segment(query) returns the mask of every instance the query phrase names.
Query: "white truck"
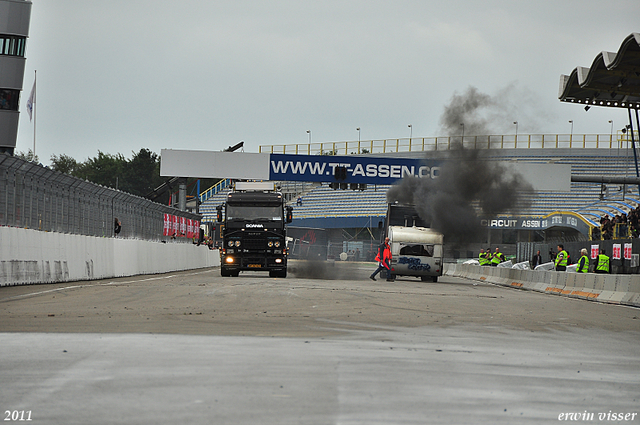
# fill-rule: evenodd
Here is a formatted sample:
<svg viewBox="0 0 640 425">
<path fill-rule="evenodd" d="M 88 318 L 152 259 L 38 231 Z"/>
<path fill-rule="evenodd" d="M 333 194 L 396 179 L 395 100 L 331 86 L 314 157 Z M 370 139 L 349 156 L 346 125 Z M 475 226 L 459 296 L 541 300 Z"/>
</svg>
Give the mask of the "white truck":
<svg viewBox="0 0 640 425">
<path fill-rule="evenodd" d="M 389 204 L 385 222 L 385 236 L 389 236 L 392 254 L 391 273 L 395 276 L 413 276 L 420 277 L 422 281 L 432 280 L 434 283 L 443 272 L 444 235 L 432 229 L 418 215 L 414 207 L 409 205 Z"/>
</svg>

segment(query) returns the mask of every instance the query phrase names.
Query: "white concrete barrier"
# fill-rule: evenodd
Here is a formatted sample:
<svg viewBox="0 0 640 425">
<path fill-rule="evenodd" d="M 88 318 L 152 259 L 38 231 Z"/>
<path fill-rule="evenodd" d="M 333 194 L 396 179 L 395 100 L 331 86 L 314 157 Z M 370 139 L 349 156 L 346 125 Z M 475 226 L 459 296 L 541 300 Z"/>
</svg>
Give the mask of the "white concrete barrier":
<svg viewBox="0 0 640 425">
<path fill-rule="evenodd" d="M 571 273 L 539 270 L 520 270 L 459 264 L 451 269 L 446 269 L 446 275 L 484 281 L 491 283 L 523 289 L 533 290 L 546 293 L 579 298 L 587 300 L 610 303 L 630 305 L 640 307 L 640 275 L 609 275 L 590 273 Z"/>
<path fill-rule="evenodd" d="M 204 246 L 197 246 L 187 243 L 165 243 L 131 239 L 107 238 L 65 234 L 9 227 L 0 227 L 0 286 L 46 283 L 109 278 L 145 274 L 150 274 L 219 266 L 219 253 Z"/>
</svg>

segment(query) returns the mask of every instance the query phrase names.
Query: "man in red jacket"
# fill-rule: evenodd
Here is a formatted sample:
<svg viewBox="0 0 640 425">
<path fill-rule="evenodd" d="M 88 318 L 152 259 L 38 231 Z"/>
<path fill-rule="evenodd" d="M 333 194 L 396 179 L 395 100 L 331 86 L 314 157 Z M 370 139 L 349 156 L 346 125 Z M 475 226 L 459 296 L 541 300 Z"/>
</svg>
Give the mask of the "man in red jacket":
<svg viewBox="0 0 640 425">
<path fill-rule="evenodd" d="M 391 249 L 389 243 L 390 239 L 386 236 L 384 243 L 379 246 L 378 249 L 377 255 L 374 259 L 379 263 L 378 267 L 369 278 L 375 281 L 375 276 L 379 273 L 385 268 L 387 272 L 387 281 L 393 281 L 391 270 L 391 258 L 392 260 Z"/>
</svg>

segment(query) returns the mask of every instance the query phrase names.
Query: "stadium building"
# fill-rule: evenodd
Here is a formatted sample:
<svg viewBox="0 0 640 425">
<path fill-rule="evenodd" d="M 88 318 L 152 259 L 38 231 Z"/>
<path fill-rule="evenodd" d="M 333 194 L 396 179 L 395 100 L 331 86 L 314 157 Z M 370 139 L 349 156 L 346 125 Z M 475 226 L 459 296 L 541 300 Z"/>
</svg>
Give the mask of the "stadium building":
<svg viewBox="0 0 640 425">
<path fill-rule="evenodd" d="M 29 32 L 30 16 L 32 2 L 23 0 L 0 0 L 0 153 L 5 152 L 13 155 L 16 144 L 18 128 L 20 96 L 23 86 L 24 75 L 26 58 L 25 59 L 26 42 Z"/>
</svg>

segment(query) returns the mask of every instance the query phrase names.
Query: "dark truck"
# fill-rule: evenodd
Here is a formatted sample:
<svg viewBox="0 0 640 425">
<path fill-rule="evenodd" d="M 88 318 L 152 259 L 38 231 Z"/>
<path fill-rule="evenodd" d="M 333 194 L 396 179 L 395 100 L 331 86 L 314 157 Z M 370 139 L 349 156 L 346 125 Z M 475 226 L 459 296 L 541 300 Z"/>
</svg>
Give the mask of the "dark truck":
<svg viewBox="0 0 640 425">
<path fill-rule="evenodd" d="M 221 260 L 221 276 L 238 276 L 241 271 L 269 271 L 269 277 L 287 277 L 287 257 L 286 224 L 292 222 L 292 207 L 286 207 L 282 194 L 274 190 L 274 184 L 269 182 L 237 182 L 234 191 L 228 193 L 226 203 L 217 207 L 217 221 L 221 223 L 221 230 L 222 246 L 220 250 Z"/>
</svg>

